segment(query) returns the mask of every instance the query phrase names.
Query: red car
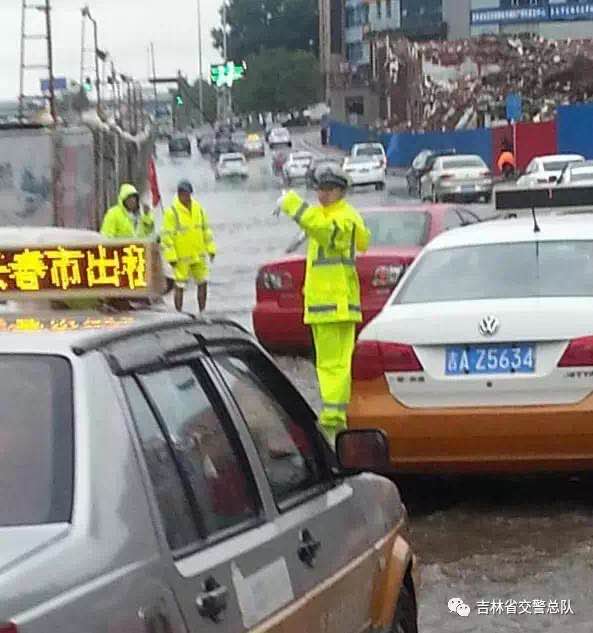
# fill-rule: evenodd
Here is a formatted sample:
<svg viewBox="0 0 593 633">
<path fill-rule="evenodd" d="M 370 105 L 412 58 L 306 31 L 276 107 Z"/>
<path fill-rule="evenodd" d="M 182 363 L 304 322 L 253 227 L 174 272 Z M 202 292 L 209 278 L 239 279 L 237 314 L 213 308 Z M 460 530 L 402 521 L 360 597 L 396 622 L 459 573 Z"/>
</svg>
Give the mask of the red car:
<svg viewBox="0 0 593 633">
<path fill-rule="evenodd" d="M 371 247 L 368 252 L 357 257 L 357 266 L 361 287 L 363 319 L 360 329 L 378 314 L 405 271 L 426 244 L 438 234 L 450 229 L 479 222 L 480 218 L 470 210 L 450 205 L 428 205 L 424 204 L 373 208 L 362 210 L 362 215 L 372 234 Z M 307 241 L 303 238 L 287 251 L 294 253 L 265 265 L 259 270 L 257 278 L 257 301 L 253 313 L 254 330 L 258 339 L 268 350 L 276 352 L 307 352 L 312 346 L 310 330 L 303 322 L 303 290 Z"/>
</svg>

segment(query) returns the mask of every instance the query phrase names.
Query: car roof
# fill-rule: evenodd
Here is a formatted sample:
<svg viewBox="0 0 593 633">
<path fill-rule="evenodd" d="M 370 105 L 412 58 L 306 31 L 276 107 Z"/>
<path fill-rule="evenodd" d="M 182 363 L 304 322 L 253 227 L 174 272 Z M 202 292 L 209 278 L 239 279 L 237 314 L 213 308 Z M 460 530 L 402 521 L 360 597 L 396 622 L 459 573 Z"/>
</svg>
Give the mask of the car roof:
<svg viewBox="0 0 593 633">
<path fill-rule="evenodd" d="M 72 311 L 34 310 L 0 313 L 0 339 L 3 353 L 74 355 L 81 356 L 89 352 L 115 346 L 130 349 L 130 362 L 140 354 L 145 357 L 149 353 L 148 346 L 138 345 L 140 337 L 159 337 L 169 349 L 187 347 L 191 340 L 182 342 L 177 334 L 173 335 L 171 331 L 191 331 L 191 336 L 199 338 L 205 343 L 238 340 L 250 341 L 252 337 L 243 327 L 233 322 L 222 319 L 213 320 L 196 318 L 186 314 L 177 313 L 167 310 L 150 310 L 108 313 L 93 311 L 80 312 Z M 65 330 L 67 324 L 71 329 Z"/>
<path fill-rule="evenodd" d="M 428 213 L 432 215 L 436 215 L 441 214 L 449 210 L 459 209 L 471 212 L 471 210 L 458 205 L 450 204 L 436 204 L 411 202 L 410 204 L 403 203 L 396 205 L 391 205 L 375 207 L 365 207 L 360 209 L 360 213 L 365 214 L 369 213 L 373 214 L 378 213 L 398 213 L 407 212 Z"/>
<path fill-rule="evenodd" d="M 229 159 L 243 159 L 244 155 L 240 153 L 234 152 L 232 153 L 224 153 L 220 155 L 220 160 Z"/>
<path fill-rule="evenodd" d="M 97 232 L 89 230 L 77 229 L 69 229 L 54 227 L 36 227 L 20 226 L 18 227 L 0 227 L 0 247 L 4 248 L 36 245 L 41 246 L 45 245 L 54 246 L 65 244 L 76 246 L 97 244 L 105 241 L 103 237 Z"/>
<path fill-rule="evenodd" d="M 383 147 L 382 143 L 378 142 L 365 142 L 363 143 L 358 143 L 354 144 L 353 148 L 362 147 L 369 147 L 367 146 L 375 147 L 379 147 L 383 148 Z"/>
<path fill-rule="evenodd" d="M 576 154 L 551 154 L 549 155 L 540 156 L 536 157 L 537 160 L 541 160 L 543 162 L 549 162 L 561 160 L 583 160 L 583 156 Z"/>
<path fill-rule="evenodd" d="M 457 160 L 470 159 L 478 159 L 484 163 L 482 157 L 477 154 L 447 154 L 445 155 L 437 156 L 437 158 L 446 159 Z"/>
<path fill-rule="evenodd" d="M 539 232 L 534 232 L 534 220 L 530 217 L 514 219 L 504 219 L 475 224 L 446 232 L 436 237 L 425 249 L 430 250 L 438 250 L 458 247 L 489 244 L 575 240 L 593 240 L 593 214 L 582 213 L 573 215 L 557 216 L 543 216 L 538 218 Z"/>
</svg>

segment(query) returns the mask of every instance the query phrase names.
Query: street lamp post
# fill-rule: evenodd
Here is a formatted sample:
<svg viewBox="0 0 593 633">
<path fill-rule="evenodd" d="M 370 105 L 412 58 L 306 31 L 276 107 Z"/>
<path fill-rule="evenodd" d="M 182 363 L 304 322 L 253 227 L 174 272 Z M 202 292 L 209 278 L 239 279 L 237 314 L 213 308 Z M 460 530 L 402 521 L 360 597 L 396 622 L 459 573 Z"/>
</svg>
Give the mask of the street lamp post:
<svg viewBox="0 0 593 633">
<path fill-rule="evenodd" d="M 202 33 L 201 6 L 201 1 L 197 0 L 198 33 L 199 64 L 199 76 L 198 80 L 199 90 L 199 107 L 200 111 L 199 115 L 200 125 L 204 125 L 204 100 L 203 77 L 203 56 Z"/>
<path fill-rule="evenodd" d="M 97 108 L 100 109 L 101 105 L 101 83 L 99 67 L 99 58 L 98 35 L 98 26 L 97 21 L 93 18 L 87 5 L 82 10 L 82 15 L 87 18 L 93 23 L 94 39 L 95 68 L 97 99 Z"/>
</svg>

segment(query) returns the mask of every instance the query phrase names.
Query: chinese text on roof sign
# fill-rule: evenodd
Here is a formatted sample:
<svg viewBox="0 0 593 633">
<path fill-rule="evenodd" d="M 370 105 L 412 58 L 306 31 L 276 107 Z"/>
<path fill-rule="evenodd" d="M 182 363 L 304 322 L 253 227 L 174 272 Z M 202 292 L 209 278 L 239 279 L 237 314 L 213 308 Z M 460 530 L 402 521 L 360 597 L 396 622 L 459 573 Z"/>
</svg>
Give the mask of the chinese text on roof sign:
<svg viewBox="0 0 593 633">
<path fill-rule="evenodd" d="M 21 297 L 26 294 L 47 298 L 72 297 L 89 297 L 146 296 L 158 293 L 159 278 L 158 253 L 154 244 L 140 243 L 112 243 L 96 245 L 70 247 L 66 245 L 52 247 L 0 248 L 0 298 Z"/>
</svg>

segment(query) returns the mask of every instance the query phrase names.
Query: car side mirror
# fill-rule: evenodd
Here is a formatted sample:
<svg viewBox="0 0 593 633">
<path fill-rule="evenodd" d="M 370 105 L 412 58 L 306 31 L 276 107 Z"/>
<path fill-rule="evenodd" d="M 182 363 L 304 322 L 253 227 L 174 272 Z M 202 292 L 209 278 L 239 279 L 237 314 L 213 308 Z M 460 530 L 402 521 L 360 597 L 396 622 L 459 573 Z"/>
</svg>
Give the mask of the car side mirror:
<svg viewBox="0 0 593 633">
<path fill-rule="evenodd" d="M 554 183 L 558 181 L 558 177 L 556 176 L 552 176 L 549 178 L 549 182 L 552 183 Z"/>
<path fill-rule="evenodd" d="M 389 453 L 389 445 L 387 437 L 383 431 L 376 429 L 368 429 L 364 430 L 354 430 L 341 432 L 336 439 L 336 453 L 339 466 L 342 472 L 346 473 L 355 474 L 365 471 L 380 473 L 386 473 L 390 470 Z"/>
</svg>

